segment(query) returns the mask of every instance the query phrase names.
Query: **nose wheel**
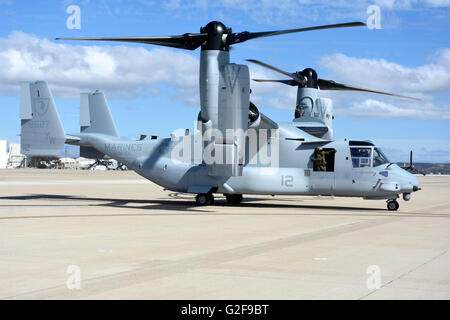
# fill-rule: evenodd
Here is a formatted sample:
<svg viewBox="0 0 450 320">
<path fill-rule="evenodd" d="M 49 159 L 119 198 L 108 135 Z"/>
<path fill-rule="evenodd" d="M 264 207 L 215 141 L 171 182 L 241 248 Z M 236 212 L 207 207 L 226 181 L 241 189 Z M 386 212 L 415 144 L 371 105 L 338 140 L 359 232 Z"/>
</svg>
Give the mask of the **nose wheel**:
<svg viewBox="0 0 450 320">
<path fill-rule="evenodd" d="M 395 200 L 391 200 L 387 202 L 387 209 L 390 211 L 397 211 L 399 208 L 399 203 Z"/>
<path fill-rule="evenodd" d="M 196 203 L 198 206 L 202 206 L 211 205 L 214 203 L 214 197 L 212 193 L 207 193 L 209 194 L 198 194 L 196 197 Z"/>
</svg>

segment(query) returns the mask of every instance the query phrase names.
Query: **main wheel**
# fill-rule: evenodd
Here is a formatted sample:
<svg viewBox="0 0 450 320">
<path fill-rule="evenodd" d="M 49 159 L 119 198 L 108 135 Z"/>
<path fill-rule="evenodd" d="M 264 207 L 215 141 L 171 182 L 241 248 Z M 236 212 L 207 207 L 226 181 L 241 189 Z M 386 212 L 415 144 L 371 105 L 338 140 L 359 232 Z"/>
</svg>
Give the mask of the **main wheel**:
<svg viewBox="0 0 450 320">
<path fill-rule="evenodd" d="M 390 211 L 397 211 L 399 207 L 399 203 L 395 200 L 392 200 L 387 202 L 387 209 Z"/>
<path fill-rule="evenodd" d="M 214 202 L 214 196 L 210 193 L 206 194 L 198 194 L 196 197 L 196 204 L 200 206 L 204 206 L 213 204 Z"/>
<path fill-rule="evenodd" d="M 207 195 L 208 199 L 208 205 L 213 205 L 214 203 L 214 197 L 212 193 L 208 193 Z"/>
<path fill-rule="evenodd" d="M 242 194 L 227 194 L 226 197 L 227 202 L 230 204 L 237 204 L 241 203 L 243 198 Z"/>
</svg>

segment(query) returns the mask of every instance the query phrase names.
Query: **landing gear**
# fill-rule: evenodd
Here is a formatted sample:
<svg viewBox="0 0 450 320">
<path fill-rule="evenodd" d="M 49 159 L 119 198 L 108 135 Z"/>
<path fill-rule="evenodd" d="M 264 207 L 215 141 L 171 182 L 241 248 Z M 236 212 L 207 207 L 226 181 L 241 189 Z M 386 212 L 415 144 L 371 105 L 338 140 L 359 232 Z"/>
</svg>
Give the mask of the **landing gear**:
<svg viewBox="0 0 450 320">
<path fill-rule="evenodd" d="M 196 203 L 198 206 L 202 206 L 211 205 L 214 203 L 214 197 L 212 193 L 207 193 L 209 194 L 198 194 L 196 197 Z"/>
<path fill-rule="evenodd" d="M 387 203 L 387 209 L 390 211 L 397 211 L 399 207 L 399 203 L 395 200 L 389 200 Z"/>
<path fill-rule="evenodd" d="M 228 203 L 229 204 L 237 204 L 241 203 L 243 198 L 242 194 L 226 194 L 225 196 Z"/>
</svg>

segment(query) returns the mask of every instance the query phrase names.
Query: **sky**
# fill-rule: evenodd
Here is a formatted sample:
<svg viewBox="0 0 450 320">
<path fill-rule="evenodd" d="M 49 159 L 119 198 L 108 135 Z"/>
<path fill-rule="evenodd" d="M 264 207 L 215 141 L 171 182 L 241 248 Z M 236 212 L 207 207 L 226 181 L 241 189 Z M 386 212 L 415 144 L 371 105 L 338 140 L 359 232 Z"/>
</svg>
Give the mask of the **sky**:
<svg viewBox="0 0 450 320">
<path fill-rule="evenodd" d="M 450 0 L 349 0 L 284 0 L 158 1 L 154 0 L 38 1 L 0 0 L 0 138 L 13 142 L 20 142 L 19 91 L 21 81 L 46 80 L 51 89 L 65 129 L 67 133 L 79 131 L 79 93 L 100 90 L 105 93 L 121 137 L 137 138 L 142 134 L 166 137 L 178 128 L 193 128 L 199 109 L 198 69 L 200 52 L 147 45 L 111 43 L 55 41 L 55 37 L 147 36 L 170 35 L 199 32 L 199 28 L 214 20 L 221 21 L 235 32 L 248 31 L 267 31 L 355 21 L 367 22 L 372 27 L 374 21 L 380 21 L 376 28 L 364 27 L 321 30 L 257 39 L 233 46 L 230 62 L 247 64 L 246 59 L 257 59 L 291 72 L 311 67 L 318 71 L 319 77 L 351 85 L 421 98 L 421 102 L 366 93 L 322 91 L 321 96 L 333 99 L 335 118 L 333 123 L 335 138 L 368 139 L 381 146 L 391 161 L 409 161 L 409 150 L 414 150 L 414 162 L 450 162 Z M 276 121 L 291 121 L 294 116 L 296 89 L 282 84 L 252 82 L 252 100 L 264 114 Z M 286 79 L 272 71 L 249 64 L 251 78 Z M 73 4 L 80 8 L 79 29 L 69 28 L 73 11 L 67 12 Z M 374 20 L 373 5 L 379 9 L 379 20 Z"/>
</svg>

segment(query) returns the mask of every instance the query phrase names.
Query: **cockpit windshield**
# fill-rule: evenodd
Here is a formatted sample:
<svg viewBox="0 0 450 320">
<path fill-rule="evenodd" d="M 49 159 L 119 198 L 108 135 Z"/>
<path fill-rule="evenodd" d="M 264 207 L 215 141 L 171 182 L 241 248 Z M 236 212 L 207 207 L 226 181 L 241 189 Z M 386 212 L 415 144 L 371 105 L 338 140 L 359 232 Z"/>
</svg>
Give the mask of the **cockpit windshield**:
<svg viewBox="0 0 450 320">
<path fill-rule="evenodd" d="M 373 166 L 376 167 L 383 164 L 391 162 L 388 159 L 379 148 L 375 147 L 373 153 Z"/>
</svg>

